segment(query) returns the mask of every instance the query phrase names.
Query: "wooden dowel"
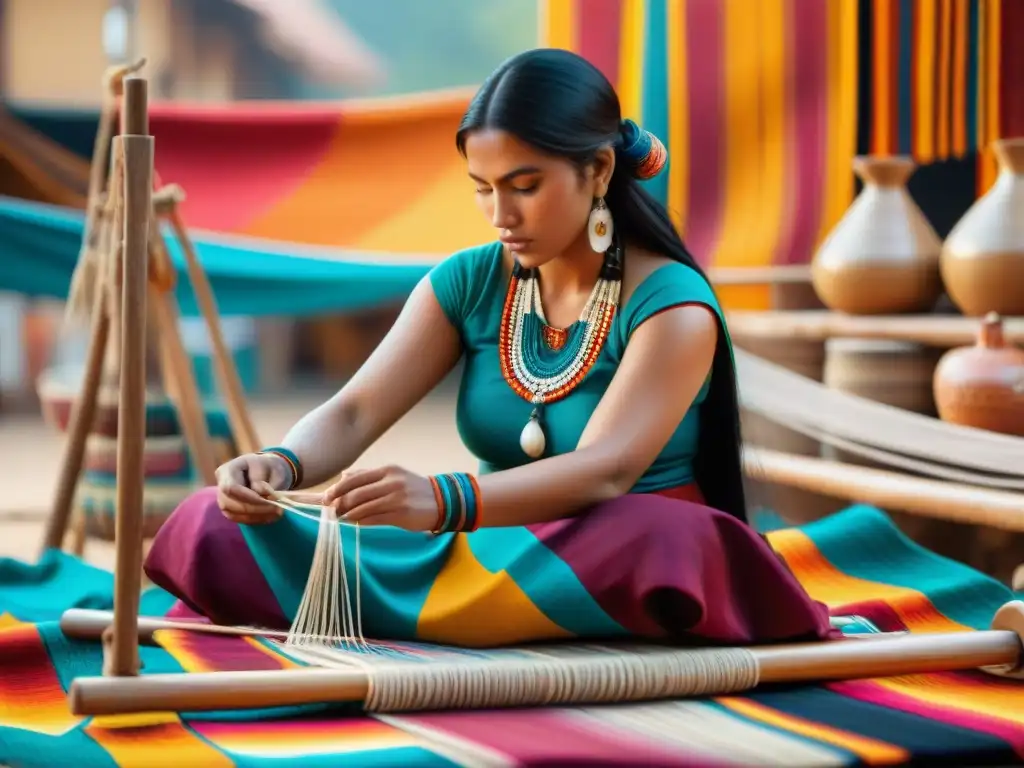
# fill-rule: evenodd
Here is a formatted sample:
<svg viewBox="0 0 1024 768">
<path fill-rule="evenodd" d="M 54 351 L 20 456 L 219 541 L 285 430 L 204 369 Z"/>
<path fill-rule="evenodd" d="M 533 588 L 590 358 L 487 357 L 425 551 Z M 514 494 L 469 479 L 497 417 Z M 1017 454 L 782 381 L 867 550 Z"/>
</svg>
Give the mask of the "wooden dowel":
<svg viewBox="0 0 1024 768">
<path fill-rule="evenodd" d="M 859 466 L 808 456 L 800 456 L 767 449 L 747 447 L 745 451 L 744 464 L 746 473 L 753 478 L 803 490 L 923 516 L 1014 531 L 1024 531 L 1024 495 L 950 482 L 920 478 L 886 470 Z"/>
<path fill-rule="evenodd" d="M 150 644 L 154 642 L 153 636 L 155 632 L 162 630 L 176 630 L 210 634 L 285 639 L 288 635 L 288 631 L 218 625 L 198 620 L 185 620 L 156 617 L 139 616 L 137 620 L 139 642 Z M 100 640 L 105 630 L 113 624 L 114 614 L 110 611 L 90 609 L 69 609 L 62 614 L 59 623 L 61 631 L 66 637 L 81 640 Z"/>
<path fill-rule="evenodd" d="M 949 348 L 974 344 L 982 318 L 956 316 L 924 315 L 896 316 L 854 316 L 835 312 L 814 310 L 798 311 L 740 311 L 727 312 L 727 320 L 731 334 L 738 344 L 745 340 L 772 339 L 788 339 L 820 341 L 831 338 L 854 338 L 892 340 L 914 342 L 939 348 Z M 1024 318 L 1003 318 L 1005 337 L 1008 343 L 1024 344 Z"/>
<path fill-rule="evenodd" d="M 203 407 L 191 362 L 180 335 L 177 308 L 171 295 L 163 291 L 151 281 L 149 285 L 149 295 L 158 329 L 164 385 L 177 411 L 193 463 L 206 486 L 215 485 L 217 464 Z"/>
<path fill-rule="evenodd" d="M 70 711 L 77 716 L 91 716 L 148 712 L 188 712 L 269 708 L 319 703 L 342 703 L 364 701 L 368 693 L 369 679 L 366 672 L 317 668 L 301 668 L 276 671 L 151 674 L 135 677 L 87 677 L 74 680 L 68 693 Z"/>
<path fill-rule="evenodd" d="M 811 280 L 811 272 L 810 265 L 802 264 L 795 265 L 779 265 L 764 267 L 710 267 L 707 271 L 707 276 L 714 286 L 765 286 L 803 284 L 809 284 Z"/>
<path fill-rule="evenodd" d="M 122 679 L 95 677 L 75 679 L 69 691 L 70 709 L 76 717 L 161 711 L 201 711 L 264 708 L 308 704 L 365 701 L 372 672 L 314 668 L 271 671 L 245 671 L 151 675 Z M 861 642 L 855 640 L 749 647 L 761 670 L 760 682 L 777 682 L 850 679 L 1017 665 L 1021 657 L 1021 638 L 1014 630 L 996 630 L 912 635 Z"/>
<path fill-rule="evenodd" d="M 809 644 L 768 646 L 751 649 L 757 658 L 761 683 L 785 683 L 894 676 L 1018 664 L 1021 653 L 1021 641 L 1016 633 L 1008 630 L 907 635 L 875 640 L 869 643 L 847 642 L 828 642 Z"/>
<path fill-rule="evenodd" d="M 190 283 L 198 305 L 207 327 L 213 352 L 212 359 L 215 374 L 225 400 L 232 432 L 240 453 L 252 453 L 262 448 L 254 424 L 245 405 L 245 395 L 238 372 L 223 335 L 219 314 L 212 288 L 195 252 L 194 247 L 176 205 L 172 205 L 168 218 L 185 258 Z"/>
<path fill-rule="evenodd" d="M 124 161 L 123 194 L 124 215 L 121 326 L 121 369 L 117 450 L 117 476 L 115 526 L 116 557 L 114 581 L 114 620 L 106 672 L 114 676 L 137 675 L 139 668 L 137 621 L 139 606 L 143 541 L 144 469 L 146 430 L 146 329 L 150 224 L 154 144 L 152 137 L 144 134 L 148 131 L 147 83 L 143 78 L 132 77 L 124 80 L 124 134 L 119 140 Z"/>
<path fill-rule="evenodd" d="M 56 490 L 47 520 L 42 550 L 62 548 L 70 517 L 71 509 L 82 467 L 87 440 L 95 418 L 98 395 L 103 374 L 103 366 L 110 337 L 110 317 L 106 294 L 105 279 L 100 279 L 91 314 L 91 330 L 81 391 L 71 406 L 71 411 Z"/>
</svg>

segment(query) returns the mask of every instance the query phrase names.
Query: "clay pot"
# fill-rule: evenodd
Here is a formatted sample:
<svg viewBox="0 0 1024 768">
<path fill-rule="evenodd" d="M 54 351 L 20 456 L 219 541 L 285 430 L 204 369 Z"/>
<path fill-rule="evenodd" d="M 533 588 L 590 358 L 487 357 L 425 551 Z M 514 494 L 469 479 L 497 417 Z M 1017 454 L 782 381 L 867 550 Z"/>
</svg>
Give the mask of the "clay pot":
<svg viewBox="0 0 1024 768">
<path fill-rule="evenodd" d="M 1013 435 L 1024 436 L 1024 350 L 1005 342 L 1001 317 L 996 313 L 989 313 L 984 319 L 975 346 L 952 349 L 945 353 L 936 367 L 933 384 L 933 391 L 940 419 L 948 422 Z"/>
<path fill-rule="evenodd" d="M 864 182 L 863 189 L 821 245 L 812 260 L 812 279 L 815 290 L 825 305 L 831 309 L 852 314 L 889 314 L 927 311 L 935 304 L 942 291 L 938 261 L 943 243 L 907 191 L 906 183 L 916 166 L 908 157 L 860 157 L 854 159 L 853 170 Z"/>
<path fill-rule="evenodd" d="M 995 141 L 993 148 L 1000 166 L 1000 172 L 992 188 L 974 203 L 948 235 L 943 247 L 940 264 L 942 278 L 950 297 L 963 313 L 970 316 L 980 316 L 992 310 L 1005 316 L 1024 315 L 1024 217 L 1024 138 Z"/>
</svg>

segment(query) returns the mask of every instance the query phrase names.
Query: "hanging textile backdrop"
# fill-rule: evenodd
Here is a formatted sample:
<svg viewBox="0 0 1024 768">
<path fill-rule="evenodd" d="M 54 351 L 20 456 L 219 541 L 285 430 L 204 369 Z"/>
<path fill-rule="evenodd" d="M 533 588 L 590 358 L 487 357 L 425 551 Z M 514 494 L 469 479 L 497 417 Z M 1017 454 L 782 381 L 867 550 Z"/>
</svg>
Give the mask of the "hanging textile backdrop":
<svg viewBox="0 0 1024 768">
<path fill-rule="evenodd" d="M 806 262 L 857 191 L 850 160 L 858 153 L 905 153 L 922 163 L 909 189 L 943 236 L 995 175 L 989 144 L 994 138 L 1024 134 L 1024 49 L 1008 44 L 1013 30 L 1024 28 L 1024 3 L 1017 0 L 795 0 L 542 0 L 542 43 L 576 50 L 599 66 L 619 88 L 625 112 L 660 135 L 670 149 L 670 170 L 648 185 L 668 204 L 692 251 L 706 265 L 737 267 Z M 200 255 L 214 278 L 224 313 L 298 315 L 349 310 L 401 298 L 433 260 L 493 237 L 493 230 L 476 208 L 452 137 L 470 94 L 469 90 L 414 97 L 323 105 L 274 104 L 215 106 L 152 104 L 151 129 L 157 143 L 158 176 L 186 188 L 185 220 L 199 231 Z M 0 187 L 0 193 L 73 206 L 81 195 L 81 169 L 71 169 L 73 157 L 89 158 L 97 126 L 97 113 L 9 106 L 10 119 L 0 120 L 0 153 L 17 146 L 16 177 L 32 182 Z M 0 199 L 0 222 L 5 248 L 0 265 L 0 289 L 60 297 L 66 295 L 82 227 L 72 211 Z M 766 308 L 768 290 L 754 287 L 724 290 L 723 301 L 732 308 Z M 192 300 L 184 295 L 184 312 L 194 312 Z"/>
<path fill-rule="evenodd" d="M 943 237 L 995 176 L 991 152 L 978 153 L 996 138 L 1024 134 L 1024 50 L 1007 44 L 1014 29 L 1024 29 L 1024 3 L 1014 0 L 784 0 L 544 0 L 541 11 L 544 44 L 576 51 L 602 69 L 619 90 L 624 112 L 659 135 L 669 148 L 670 173 L 652 182 L 651 189 L 668 204 L 691 250 L 704 263 L 730 267 L 809 262 L 816 245 L 843 213 L 857 190 L 850 163 L 856 154 L 909 154 L 924 166 L 911 183 L 911 191 Z M 726 301 L 766 308 L 769 295 L 764 288 L 728 289 Z"/>
<path fill-rule="evenodd" d="M 433 256 L 364 253 L 200 231 L 191 232 L 198 255 L 211 282 L 220 313 L 227 316 L 264 317 L 283 316 L 298 317 L 371 308 L 402 301 L 433 263 Z M 0 196 L 0 289 L 32 296 L 66 298 L 83 235 L 85 213 L 71 209 Z M 195 297 L 185 273 L 185 260 L 172 234 L 164 235 L 179 275 L 176 290 L 183 317 L 200 315 Z"/>
</svg>

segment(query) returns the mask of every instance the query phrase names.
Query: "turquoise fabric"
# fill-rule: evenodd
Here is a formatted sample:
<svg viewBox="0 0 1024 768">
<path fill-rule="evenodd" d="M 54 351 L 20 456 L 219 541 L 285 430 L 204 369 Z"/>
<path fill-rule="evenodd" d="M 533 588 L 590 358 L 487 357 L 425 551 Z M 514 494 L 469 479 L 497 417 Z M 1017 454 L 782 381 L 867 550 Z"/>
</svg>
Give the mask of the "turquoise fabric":
<svg viewBox="0 0 1024 768">
<path fill-rule="evenodd" d="M 197 255 L 210 281 L 221 315 L 302 317 L 331 312 L 347 312 L 402 301 L 429 270 L 429 264 L 412 261 L 408 264 L 376 263 L 374 254 L 319 249 L 314 253 L 298 244 L 265 240 L 224 238 L 206 234 L 192 234 Z M 0 289 L 35 297 L 66 298 L 80 250 L 85 221 L 81 211 L 0 196 Z M 200 315 L 187 275 L 184 258 L 173 235 L 168 232 L 164 236 L 178 273 L 176 293 L 183 317 Z"/>
<path fill-rule="evenodd" d="M 465 353 L 465 365 L 457 405 L 457 425 L 465 446 L 481 461 L 481 472 L 498 471 L 529 462 L 518 441 L 531 413 L 532 405 L 515 394 L 504 380 L 499 363 L 498 338 L 509 275 L 502 258 L 502 243 L 495 242 L 458 252 L 430 271 L 431 284 L 445 314 L 460 333 Z M 548 456 L 573 452 L 587 423 L 614 376 L 632 333 L 648 318 L 669 307 L 685 303 L 703 304 L 715 311 L 725 329 L 723 314 L 711 287 L 697 271 L 677 262 L 660 267 L 638 286 L 616 316 L 604 348 L 590 373 L 569 397 L 543 407 Z M 696 454 L 701 404 L 707 395 L 709 379 L 663 451 L 631 491 L 648 492 L 676 487 L 693 481 L 692 464 Z"/>
</svg>

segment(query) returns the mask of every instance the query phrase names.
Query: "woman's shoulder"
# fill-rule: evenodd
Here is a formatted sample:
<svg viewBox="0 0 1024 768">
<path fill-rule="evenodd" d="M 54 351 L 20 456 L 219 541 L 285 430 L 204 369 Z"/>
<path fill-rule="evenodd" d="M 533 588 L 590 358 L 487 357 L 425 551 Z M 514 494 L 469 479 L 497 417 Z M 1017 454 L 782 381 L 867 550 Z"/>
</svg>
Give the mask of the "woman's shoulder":
<svg viewBox="0 0 1024 768">
<path fill-rule="evenodd" d="M 705 276 L 697 268 L 659 254 L 643 251 L 627 253 L 627 262 L 623 277 L 622 307 L 629 334 L 649 317 L 673 307 L 691 304 L 704 305 L 721 317 L 721 309 L 713 288 Z"/>
<path fill-rule="evenodd" d="M 479 299 L 487 282 L 500 272 L 503 256 L 502 245 L 499 240 L 459 250 L 446 257 L 430 270 L 429 279 L 435 294 L 445 313 L 453 323 L 460 324 L 471 310 L 474 302 Z"/>
</svg>

